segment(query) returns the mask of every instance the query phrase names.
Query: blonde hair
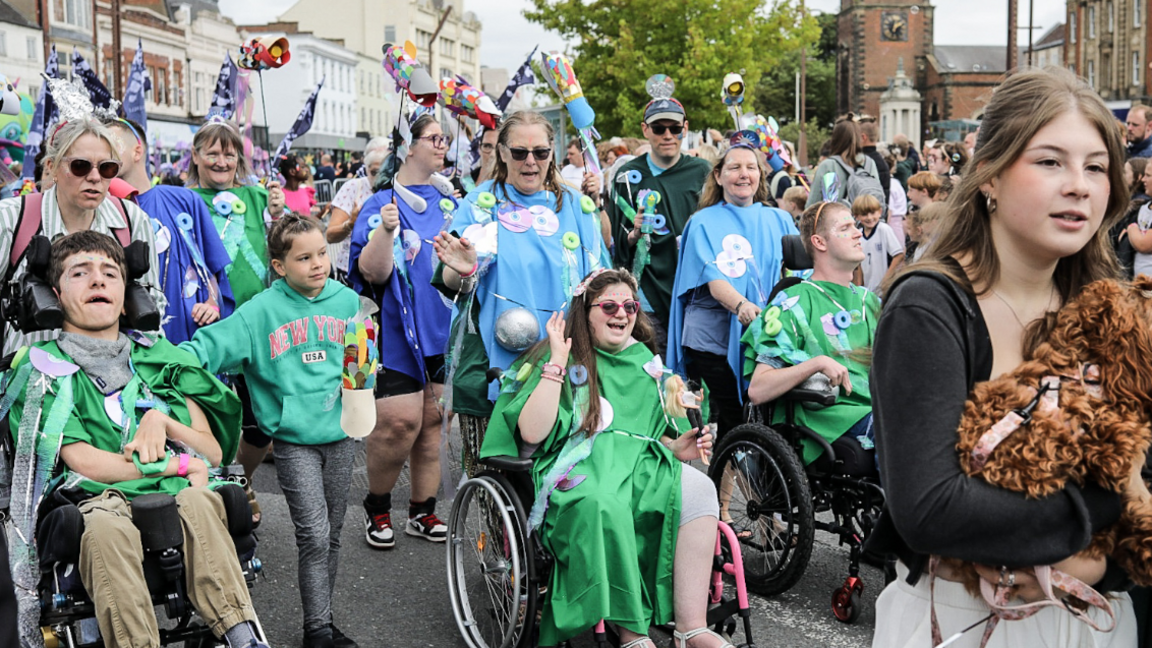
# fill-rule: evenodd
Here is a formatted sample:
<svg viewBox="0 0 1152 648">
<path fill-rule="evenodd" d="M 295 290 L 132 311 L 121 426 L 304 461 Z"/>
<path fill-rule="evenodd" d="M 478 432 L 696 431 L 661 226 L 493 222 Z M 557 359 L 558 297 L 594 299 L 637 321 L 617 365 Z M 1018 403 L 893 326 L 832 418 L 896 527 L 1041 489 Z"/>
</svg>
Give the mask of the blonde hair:
<svg viewBox="0 0 1152 648">
<path fill-rule="evenodd" d="M 841 210 L 850 213 L 849 208 L 841 202 L 826 201 L 815 204 L 807 209 L 800 218 L 799 228 L 803 245 L 810 258 L 814 258 L 814 249 L 811 242 L 812 237 L 816 235 L 826 236 L 829 229 L 830 215 Z"/>
<path fill-rule="evenodd" d="M 730 148 L 723 155 L 713 161 L 711 172 L 707 176 L 701 192 L 697 210 L 702 209 L 724 202 L 724 194 L 723 189 L 719 184 L 717 177 L 725 164 L 728 156 L 735 150 L 747 150 L 754 154 L 760 173 L 757 189 L 753 197 L 753 203 L 767 203 L 769 187 L 766 181 L 766 169 L 762 157 L 758 152 L 742 147 Z"/>
<path fill-rule="evenodd" d="M 908 181 L 908 187 L 917 189 L 928 194 L 929 198 L 935 199 L 936 194 L 943 184 L 940 177 L 929 171 L 922 171 L 913 175 Z"/>
<path fill-rule="evenodd" d="M 79 139 L 85 135 L 89 134 L 105 141 L 111 150 L 110 159 L 120 162 L 119 149 L 112 133 L 106 126 L 94 119 L 85 118 L 62 123 L 51 135 L 46 148 L 44 161 L 51 161 L 54 170 L 59 168 L 62 160 Z"/>
<path fill-rule="evenodd" d="M 936 222 L 940 220 L 945 216 L 949 209 L 946 203 L 933 203 L 914 211 L 910 212 L 906 217 L 909 223 L 915 227 L 919 228 L 926 224 Z"/>
<path fill-rule="evenodd" d="M 809 192 L 806 188 L 800 185 L 796 185 L 788 188 L 784 193 L 780 201 L 781 206 L 790 202 L 795 207 L 802 210 L 805 208 Z"/>
<path fill-rule="evenodd" d="M 862 194 L 856 198 L 852 204 L 851 209 L 853 216 L 857 218 L 861 216 L 881 211 L 882 207 L 881 203 L 876 197 L 869 194 Z"/>
</svg>

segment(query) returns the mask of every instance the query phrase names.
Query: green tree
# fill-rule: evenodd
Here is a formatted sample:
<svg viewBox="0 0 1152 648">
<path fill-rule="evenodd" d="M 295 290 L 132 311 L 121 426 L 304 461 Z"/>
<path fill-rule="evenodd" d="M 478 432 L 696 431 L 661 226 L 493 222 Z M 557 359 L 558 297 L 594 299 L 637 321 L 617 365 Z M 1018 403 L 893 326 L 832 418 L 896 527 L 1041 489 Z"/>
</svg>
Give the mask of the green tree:
<svg viewBox="0 0 1152 648">
<path fill-rule="evenodd" d="M 808 157 L 809 164 L 814 166 L 819 159 L 819 149 L 823 142 L 830 137 L 830 128 L 818 122 L 814 116 L 808 120 L 806 130 Z M 781 139 L 799 145 L 799 122 L 793 120 L 789 123 L 781 126 L 779 134 Z"/>
<path fill-rule="evenodd" d="M 836 27 L 835 14 L 821 14 L 815 17 L 822 31 L 817 46 L 808 48 L 806 55 L 806 118 L 820 125 L 831 126 L 835 117 L 836 85 L 835 73 L 836 53 L 835 49 Z M 774 116 L 781 124 L 793 123 L 795 115 L 796 76 L 800 69 L 800 51 L 794 50 L 784 55 L 779 64 L 767 70 L 753 90 L 753 100 L 757 113 Z"/>
<path fill-rule="evenodd" d="M 727 72 L 742 72 L 750 96 L 764 72 L 778 65 L 785 55 L 806 43 L 811 47 L 820 36 L 815 18 L 802 16 L 796 3 L 789 0 L 601 0 L 532 0 L 534 9 L 523 12 L 526 18 L 577 42 L 572 62 L 586 98 L 597 113 L 596 128 L 606 136 L 621 135 L 639 136 L 643 108 L 650 99 L 644 88 L 646 78 L 659 73 L 668 74 L 676 83 L 675 97 L 684 104 L 692 128 L 730 128 L 731 120 L 720 98 L 722 79 Z"/>
</svg>

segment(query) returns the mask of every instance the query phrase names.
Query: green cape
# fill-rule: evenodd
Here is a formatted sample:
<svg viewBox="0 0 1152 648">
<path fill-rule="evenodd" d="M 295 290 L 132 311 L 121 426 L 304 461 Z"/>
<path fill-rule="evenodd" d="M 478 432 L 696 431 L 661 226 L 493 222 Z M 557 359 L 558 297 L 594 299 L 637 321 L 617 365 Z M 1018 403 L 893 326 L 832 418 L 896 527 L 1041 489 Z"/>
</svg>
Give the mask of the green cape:
<svg viewBox="0 0 1152 648">
<path fill-rule="evenodd" d="M 591 455 L 574 465 L 569 478 L 586 477 L 568 490 L 553 490 L 540 532 L 545 548 L 556 558 L 540 628 L 540 645 L 553 645 L 585 631 L 602 618 L 644 635 L 650 627 L 673 619 L 672 568 L 679 522 L 681 465 L 659 439 L 670 431 L 661 406 L 657 383 L 643 367 L 655 357 L 643 344 L 635 344 L 614 355 L 597 350 L 596 359 L 602 402 L 602 420 L 608 419 L 606 430 L 595 434 Z M 481 450 L 481 457 L 520 454 L 517 418 L 540 379 L 543 358 L 535 364 L 521 386 L 513 383 L 524 359 L 511 367 L 505 392 L 498 398 Z M 544 475 L 553 467 L 573 428 L 573 391 L 567 382 L 562 393 L 556 425 L 534 454 L 533 478 L 537 492 L 542 488 Z"/>
<path fill-rule="evenodd" d="M 263 216 L 268 204 L 268 191 L 261 186 L 241 186 L 227 190 L 238 197 L 247 207 L 243 220 L 245 237 L 257 256 L 266 266 L 269 262 L 266 245 L 266 229 Z M 266 288 L 265 282 L 260 277 L 243 254 L 236 254 L 226 270 L 237 308 Z M 217 213 L 213 203 L 214 197 L 221 192 L 217 190 L 202 188 L 193 188 L 207 203 L 208 208 L 219 233 L 228 221 Z"/>
</svg>

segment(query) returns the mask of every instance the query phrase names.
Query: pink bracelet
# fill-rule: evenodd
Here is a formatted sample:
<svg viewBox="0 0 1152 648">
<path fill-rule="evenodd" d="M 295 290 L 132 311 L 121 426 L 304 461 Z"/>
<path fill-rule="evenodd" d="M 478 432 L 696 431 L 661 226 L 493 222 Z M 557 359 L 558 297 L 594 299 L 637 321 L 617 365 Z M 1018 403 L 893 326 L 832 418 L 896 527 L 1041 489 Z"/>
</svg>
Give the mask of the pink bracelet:
<svg viewBox="0 0 1152 648">
<path fill-rule="evenodd" d="M 478 269 L 479 263 L 477 260 L 474 265 L 472 269 L 466 273 L 460 274 L 460 278 L 466 278 L 470 277 L 476 273 Z"/>
<path fill-rule="evenodd" d="M 564 372 L 564 368 L 558 364 L 549 362 L 551 363 L 545 363 L 542 367 L 542 374 L 549 375 L 562 376 Z"/>
<path fill-rule="evenodd" d="M 188 453 L 181 453 L 179 456 L 179 462 L 177 476 L 180 477 L 186 477 L 188 473 L 188 468 L 191 457 Z"/>
</svg>

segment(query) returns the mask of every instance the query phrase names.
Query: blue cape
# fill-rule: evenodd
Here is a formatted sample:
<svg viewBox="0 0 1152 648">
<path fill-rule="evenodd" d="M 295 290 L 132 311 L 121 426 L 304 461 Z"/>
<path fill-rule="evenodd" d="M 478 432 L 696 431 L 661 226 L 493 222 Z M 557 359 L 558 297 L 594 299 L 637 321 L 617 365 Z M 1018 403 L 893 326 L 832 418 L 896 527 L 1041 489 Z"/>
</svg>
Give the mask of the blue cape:
<svg viewBox="0 0 1152 648">
<path fill-rule="evenodd" d="M 522 306 L 533 312 L 538 319 L 540 340 L 547 336 L 544 327 L 552 312 L 565 310 L 571 298 L 571 292 L 588 273 L 599 267 L 612 267 L 602 240 L 598 213 L 584 213 L 580 205 L 581 195 L 566 186 L 563 208 L 556 212 L 555 194 L 546 190 L 527 197 L 508 184 L 505 192 L 496 188 L 493 181 L 485 181 L 467 196 L 457 211 L 451 228 L 454 233 L 470 240 L 477 248 L 483 269 L 476 290 L 476 299 L 480 302 L 479 330 L 491 367 L 508 368 L 519 354 L 501 347 L 495 340 L 495 321 L 506 310 Z M 476 202 L 484 191 L 496 194 L 496 206 L 487 211 L 479 207 Z M 562 240 L 570 233 L 578 238 L 575 249 L 566 248 Z M 489 399 L 495 401 L 499 393 L 499 384 L 490 384 Z"/>
<path fill-rule="evenodd" d="M 234 296 L 225 271 L 232 261 L 220 239 L 204 200 L 197 194 L 182 187 L 158 185 L 136 197 L 136 203 L 151 217 L 158 256 L 158 276 L 169 305 L 163 327 L 166 338 L 174 344 L 190 340 L 198 327 L 192 319 L 191 313 L 194 305 L 208 300 L 210 294 L 205 275 L 215 277 L 220 291 L 219 304 L 221 318 L 229 316 L 235 308 Z M 189 247 L 189 241 L 195 246 L 195 251 Z"/>
<path fill-rule="evenodd" d="M 719 279 L 726 281 L 747 300 L 763 308 L 772 288 L 780 280 L 782 261 L 782 236 L 799 233 L 789 213 L 757 203 L 747 207 L 740 207 L 721 202 L 692 214 L 682 235 L 668 333 L 667 366 L 683 373 L 684 356 L 682 346 L 685 309 L 693 295 L 693 290 Z M 735 376 L 743 383 L 741 364 L 740 339 L 744 328 L 733 313 L 729 318 L 727 358 Z"/>
<path fill-rule="evenodd" d="M 381 308 L 379 341 L 381 362 L 385 368 L 405 374 L 423 385 L 427 381 L 425 358 L 446 353 L 452 310 L 431 283 L 432 275 L 438 261 L 431 242 L 444 226 L 445 216 L 439 205 L 443 195 L 431 184 L 404 187 L 426 199 L 427 207 L 423 213 L 416 212 L 401 199 L 396 200 L 400 216 L 400 227 L 395 237 L 394 269 L 385 285 L 370 285 L 359 271 L 358 260 L 365 246 L 382 207 L 393 201 L 393 189 L 378 191 L 364 203 L 352 231 L 349 258 L 349 278 L 356 291 L 377 301 Z"/>
</svg>

